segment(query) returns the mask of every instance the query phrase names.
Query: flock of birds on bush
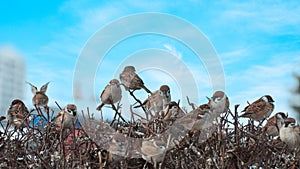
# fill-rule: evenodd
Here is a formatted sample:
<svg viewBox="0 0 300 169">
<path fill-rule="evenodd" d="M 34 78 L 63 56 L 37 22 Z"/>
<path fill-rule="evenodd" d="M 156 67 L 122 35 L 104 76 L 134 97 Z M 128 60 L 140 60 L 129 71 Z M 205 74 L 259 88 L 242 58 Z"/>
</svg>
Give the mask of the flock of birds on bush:
<svg viewBox="0 0 300 169">
<path fill-rule="evenodd" d="M 159 133 L 152 133 L 153 136 L 143 139 L 137 153 L 145 160 L 156 165 L 163 160 L 164 152 L 170 147 L 174 147 L 178 141 L 184 137 L 186 133 L 209 132 L 216 123 L 218 123 L 218 119 L 222 113 L 229 111 L 229 100 L 226 94 L 222 91 L 215 91 L 211 97 L 207 97 L 208 102 L 197 107 L 193 107 L 193 111 L 187 112 L 180 108 L 179 103 L 172 101 L 170 89 L 168 85 L 163 85 L 157 90 L 153 92 L 146 88 L 142 80 L 136 73 L 135 67 L 131 66 L 126 66 L 118 79 L 112 79 L 100 95 L 101 104 L 95 109 L 99 111 L 106 105 L 110 105 L 118 114 L 118 108 L 114 105 L 120 102 L 122 97 L 122 92 L 121 85 L 133 96 L 139 105 L 132 108 L 143 108 L 146 118 L 140 117 L 144 119 L 143 124 L 156 119 L 161 119 L 163 126 Z M 270 138 L 279 137 L 291 150 L 298 149 L 300 144 L 300 126 L 298 126 L 295 119 L 282 112 L 278 112 L 274 116 L 270 117 L 274 109 L 274 99 L 269 95 L 264 95 L 244 108 L 239 118 L 248 118 L 261 124 L 266 120 L 263 130 Z M 9 128 L 13 126 L 18 129 L 26 128 L 31 120 L 31 114 L 21 99 L 14 99 L 11 103 L 6 116 L 7 124 L 5 132 L 8 132 Z M 53 125 L 58 132 L 63 131 L 63 137 L 67 138 L 67 130 L 73 129 L 78 117 L 77 107 L 73 104 L 69 104 L 56 115 Z M 32 102 L 36 109 L 42 107 L 48 110 L 48 97 L 46 93 L 49 81 L 38 90 L 34 85 L 28 83 L 31 87 L 33 95 Z M 124 143 L 121 138 L 120 134 L 114 134 L 108 151 L 114 155 L 121 156 L 128 156 L 127 147 L 124 148 Z M 143 102 L 135 98 L 134 91 L 144 89 L 150 96 Z M 1 121 L 5 119 L 5 117 L 1 117 Z M 203 141 L 208 138 L 204 136 Z"/>
</svg>

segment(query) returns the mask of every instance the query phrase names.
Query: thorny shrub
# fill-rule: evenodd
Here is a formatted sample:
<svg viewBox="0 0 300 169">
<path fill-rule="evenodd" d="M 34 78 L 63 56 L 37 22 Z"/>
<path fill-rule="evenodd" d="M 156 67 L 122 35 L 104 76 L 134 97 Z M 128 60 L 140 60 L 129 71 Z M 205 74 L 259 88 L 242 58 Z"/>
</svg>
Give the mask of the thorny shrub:
<svg viewBox="0 0 300 169">
<path fill-rule="evenodd" d="M 99 121 L 94 119 L 88 109 L 86 114 L 82 110 L 81 120 L 84 125 L 77 125 L 73 128 L 69 130 L 67 138 L 62 138 L 62 134 L 54 129 L 52 119 L 54 111 L 50 109 L 36 110 L 41 113 L 31 113 L 32 121 L 40 119 L 41 123 L 28 123 L 24 129 L 11 128 L 6 131 L 2 120 L 1 125 L 3 129 L 0 133 L 0 168 L 109 168 L 156 168 L 152 162 L 147 162 L 139 156 L 135 157 L 121 157 L 112 160 L 108 147 L 114 134 L 121 133 L 130 137 L 149 138 L 163 130 L 157 126 L 161 125 L 161 121 L 157 119 L 151 121 L 146 124 L 142 125 L 140 121 L 133 118 L 128 122 L 120 121 L 121 115 L 116 108 L 115 111 L 120 116 L 115 116 L 113 123 Z M 238 105 L 236 105 L 234 112 L 229 111 L 222 114 L 217 123 L 212 126 L 216 128 L 206 141 L 199 141 L 199 136 L 200 132 L 187 133 L 183 138 L 177 141 L 175 146 L 170 149 L 165 153 L 161 162 L 158 166 L 161 168 L 225 168 L 231 169 L 240 168 L 300 168 L 298 155 L 298 151 L 290 151 L 285 144 L 278 139 L 270 138 L 263 132 L 261 124 L 255 124 L 251 120 L 246 124 L 241 124 L 238 118 Z"/>
</svg>

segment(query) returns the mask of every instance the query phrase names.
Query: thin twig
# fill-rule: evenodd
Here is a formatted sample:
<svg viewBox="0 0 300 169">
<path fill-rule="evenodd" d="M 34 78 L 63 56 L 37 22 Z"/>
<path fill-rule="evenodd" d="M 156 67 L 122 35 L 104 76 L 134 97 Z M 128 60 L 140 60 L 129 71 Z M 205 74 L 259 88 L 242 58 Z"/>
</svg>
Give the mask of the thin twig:
<svg viewBox="0 0 300 169">
<path fill-rule="evenodd" d="M 190 102 L 189 98 L 190 97 L 186 96 L 188 104 L 192 107 L 193 110 L 197 109 L 195 108 L 195 104 Z"/>
</svg>

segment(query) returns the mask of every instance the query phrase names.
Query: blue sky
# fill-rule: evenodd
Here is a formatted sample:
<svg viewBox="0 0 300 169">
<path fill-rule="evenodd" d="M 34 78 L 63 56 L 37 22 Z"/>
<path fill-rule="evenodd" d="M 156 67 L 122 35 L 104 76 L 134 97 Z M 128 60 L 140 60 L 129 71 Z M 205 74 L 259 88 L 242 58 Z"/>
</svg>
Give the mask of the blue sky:
<svg viewBox="0 0 300 169">
<path fill-rule="evenodd" d="M 130 0 L 107 2 L 109 1 L 86 1 L 82 0 L 62 1 L 53 0 L 48 2 L 32 1 L 6 1 L 1 3 L 0 10 L 0 48 L 19 53 L 26 60 L 26 79 L 39 87 L 49 81 L 48 94 L 51 99 L 49 104 L 54 106 L 54 101 L 58 101 L 62 106 L 73 101 L 73 76 L 78 59 L 86 44 L 98 31 L 120 19 L 132 15 L 147 12 L 156 12 L 175 16 L 192 24 L 206 36 L 217 53 L 223 67 L 226 84 L 226 92 L 230 98 L 231 105 L 238 104 L 244 107 L 247 101 L 251 102 L 265 94 L 271 94 L 275 101 L 275 112 L 280 111 L 294 113 L 289 106 L 291 102 L 300 102 L 299 98 L 291 97 L 291 91 L 296 85 L 296 80 L 293 79 L 292 72 L 300 72 L 300 3 L 296 1 L 252 1 L 248 2 L 242 1 L 220 1 L 210 2 L 193 0 L 185 1 L 175 1 L 171 3 L 167 1 L 134 1 Z M 138 36 L 133 36 L 115 45 L 98 65 L 98 69 L 94 77 L 94 102 L 99 103 L 98 96 L 111 78 L 116 77 L 121 65 L 125 64 L 124 60 L 147 49 L 157 49 L 170 53 L 186 65 L 192 74 L 198 90 L 195 95 L 191 96 L 193 103 L 200 104 L 206 101 L 204 97 L 213 93 L 208 73 L 203 64 L 197 60 L 195 54 L 178 40 L 163 36 L 146 34 Z M 182 91 L 191 87 L 188 83 L 183 86 L 178 85 L 178 81 L 185 81 L 185 74 L 174 79 L 169 72 L 163 73 L 154 69 L 144 69 L 140 63 L 140 74 L 147 86 L 152 90 L 156 90 L 162 83 L 171 85 L 173 101 L 186 97 L 181 95 Z M 24 83 L 26 90 L 25 102 L 30 106 L 32 94 L 29 87 Z M 157 66 L 158 58 L 154 59 L 146 62 Z M 148 96 L 140 90 L 137 95 L 144 99 Z M 79 86 L 84 89 L 84 83 Z M 167 65 L 172 62 L 165 61 Z"/>
</svg>

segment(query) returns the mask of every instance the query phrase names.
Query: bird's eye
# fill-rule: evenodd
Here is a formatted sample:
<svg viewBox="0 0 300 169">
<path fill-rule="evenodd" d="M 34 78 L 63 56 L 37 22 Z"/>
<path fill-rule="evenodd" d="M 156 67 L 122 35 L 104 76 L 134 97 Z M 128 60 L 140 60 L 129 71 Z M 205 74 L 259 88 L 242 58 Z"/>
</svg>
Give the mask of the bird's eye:
<svg viewBox="0 0 300 169">
<path fill-rule="evenodd" d="M 71 113 L 73 112 L 69 109 L 67 109 L 68 114 L 69 113 Z"/>
<path fill-rule="evenodd" d="M 218 97 L 214 100 L 217 102 L 219 102 L 223 99 L 219 97 Z"/>
</svg>

